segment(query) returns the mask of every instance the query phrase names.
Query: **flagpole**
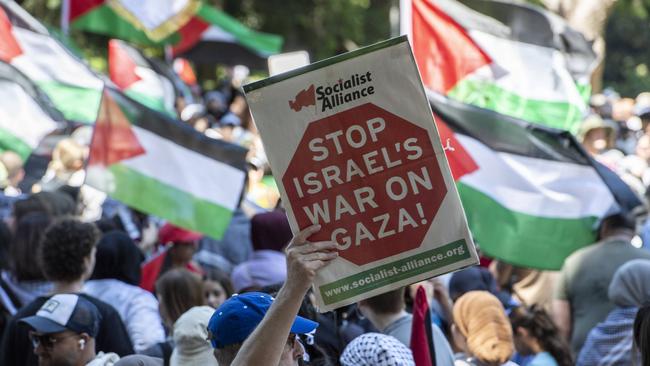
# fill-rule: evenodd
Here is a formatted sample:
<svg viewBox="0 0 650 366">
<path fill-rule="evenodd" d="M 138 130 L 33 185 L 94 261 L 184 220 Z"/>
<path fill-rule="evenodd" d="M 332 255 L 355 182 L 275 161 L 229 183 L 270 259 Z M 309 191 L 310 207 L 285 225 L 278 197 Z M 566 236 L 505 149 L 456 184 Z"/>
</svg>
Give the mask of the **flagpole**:
<svg viewBox="0 0 650 366">
<path fill-rule="evenodd" d="M 61 11 L 61 15 L 60 24 L 62 32 L 65 36 L 68 36 L 69 32 L 69 26 L 70 4 L 70 0 L 63 0 L 62 2 Z"/>
</svg>

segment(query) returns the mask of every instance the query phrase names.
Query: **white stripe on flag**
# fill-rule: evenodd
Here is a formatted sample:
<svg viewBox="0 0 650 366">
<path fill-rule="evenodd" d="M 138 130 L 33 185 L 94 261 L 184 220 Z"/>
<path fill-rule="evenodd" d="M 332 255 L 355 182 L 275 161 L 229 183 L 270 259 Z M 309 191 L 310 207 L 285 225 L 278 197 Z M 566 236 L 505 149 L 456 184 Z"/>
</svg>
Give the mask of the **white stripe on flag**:
<svg viewBox="0 0 650 366">
<path fill-rule="evenodd" d="M 119 162 L 124 165 L 154 179 L 188 193 L 196 197 L 216 204 L 231 210 L 237 207 L 244 182 L 245 172 L 185 148 L 144 129 L 131 126 L 146 154 Z"/>
<path fill-rule="evenodd" d="M 206 41 L 216 41 L 230 43 L 236 43 L 237 41 L 236 37 L 217 26 L 212 25 L 201 34 L 201 40 Z"/>
<path fill-rule="evenodd" d="M 591 216 L 602 217 L 615 205 L 614 198 L 602 179 L 597 174 L 593 167 L 541 159 L 506 153 L 497 153 L 473 138 L 458 134 L 457 138 L 475 161 L 479 169 L 462 177 L 461 182 L 478 190 L 489 196 L 510 210 L 534 216 L 553 218 L 582 218 Z"/>
<path fill-rule="evenodd" d="M 0 127 L 16 137 L 22 140 L 33 149 L 37 147 L 42 138 L 57 127 L 57 123 L 51 119 L 31 97 L 16 83 L 5 81 L 0 81 Z"/>
</svg>

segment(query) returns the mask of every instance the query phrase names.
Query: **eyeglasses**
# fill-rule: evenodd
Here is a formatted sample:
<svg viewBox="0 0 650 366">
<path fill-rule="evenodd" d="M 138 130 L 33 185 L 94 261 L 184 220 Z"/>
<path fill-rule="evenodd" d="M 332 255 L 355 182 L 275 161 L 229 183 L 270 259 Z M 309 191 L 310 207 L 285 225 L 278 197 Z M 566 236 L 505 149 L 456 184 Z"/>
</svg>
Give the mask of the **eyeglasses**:
<svg viewBox="0 0 650 366">
<path fill-rule="evenodd" d="M 35 349 L 41 345 L 45 348 L 50 349 L 54 347 L 56 343 L 62 340 L 70 337 L 77 336 L 77 334 L 69 334 L 64 336 L 56 337 L 52 335 L 48 334 L 39 334 L 32 332 L 29 333 L 29 338 L 32 344 L 34 349 Z"/>
</svg>

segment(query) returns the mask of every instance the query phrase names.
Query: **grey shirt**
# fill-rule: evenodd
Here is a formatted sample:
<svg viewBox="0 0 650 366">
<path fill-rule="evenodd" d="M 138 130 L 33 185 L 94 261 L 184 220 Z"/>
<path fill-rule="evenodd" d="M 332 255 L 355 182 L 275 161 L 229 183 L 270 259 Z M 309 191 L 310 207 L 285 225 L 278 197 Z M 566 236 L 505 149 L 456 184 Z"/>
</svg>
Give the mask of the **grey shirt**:
<svg viewBox="0 0 650 366">
<path fill-rule="evenodd" d="M 432 331 L 436 362 L 436 366 L 453 366 L 454 362 L 453 353 L 447 340 L 442 332 L 437 325 L 432 324 Z M 392 336 L 396 338 L 405 345 L 410 348 L 411 331 L 413 315 L 407 314 L 387 326 L 381 333 Z"/>
</svg>

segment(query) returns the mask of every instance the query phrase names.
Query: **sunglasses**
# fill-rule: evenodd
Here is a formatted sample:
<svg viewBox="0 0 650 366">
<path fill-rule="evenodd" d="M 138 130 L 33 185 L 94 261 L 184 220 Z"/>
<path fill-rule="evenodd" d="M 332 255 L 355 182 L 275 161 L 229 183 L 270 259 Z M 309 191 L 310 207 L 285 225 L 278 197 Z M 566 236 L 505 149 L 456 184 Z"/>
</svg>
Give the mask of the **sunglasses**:
<svg viewBox="0 0 650 366">
<path fill-rule="evenodd" d="M 39 334 L 32 332 L 29 333 L 29 338 L 32 344 L 34 349 L 40 346 L 48 349 L 52 349 L 57 343 L 65 339 L 70 337 L 77 336 L 77 334 L 71 334 L 57 337 L 49 334 Z"/>
</svg>

